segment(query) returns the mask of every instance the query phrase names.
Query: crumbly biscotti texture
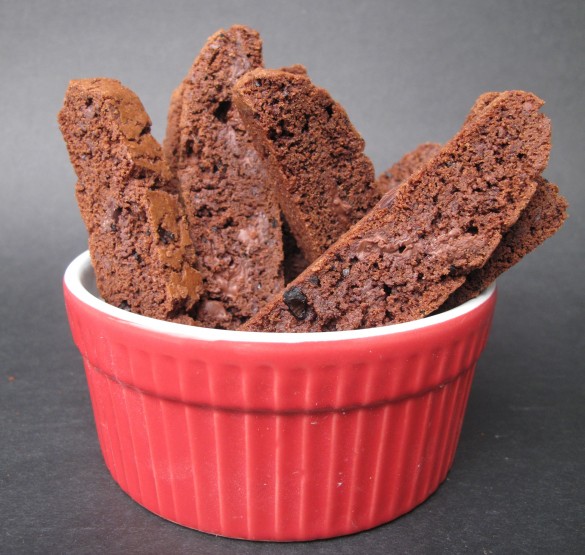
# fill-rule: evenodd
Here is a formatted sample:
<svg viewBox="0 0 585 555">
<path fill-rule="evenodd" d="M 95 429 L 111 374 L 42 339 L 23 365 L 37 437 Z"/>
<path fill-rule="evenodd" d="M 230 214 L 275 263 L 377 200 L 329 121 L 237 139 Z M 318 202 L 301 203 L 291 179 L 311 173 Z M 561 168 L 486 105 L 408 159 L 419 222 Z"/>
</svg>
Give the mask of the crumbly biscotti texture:
<svg viewBox="0 0 585 555">
<path fill-rule="evenodd" d="M 186 323 L 195 323 L 188 314 L 199 298 L 201 289 L 201 276 L 195 268 L 195 256 L 177 190 L 172 182 L 170 171 L 163 159 L 161 147 L 150 133 L 151 122 L 137 96 L 118 81 L 110 79 L 85 79 L 70 82 L 58 120 L 78 179 L 76 194 L 81 214 L 89 233 L 89 248 L 100 294 L 108 303 L 147 316 Z"/>
<path fill-rule="evenodd" d="M 380 198 L 374 184 L 374 172 L 372 163 L 364 153 L 364 141 L 353 127 L 345 111 L 324 89 L 316 87 L 306 75 L 284 71 L 259 69 L 248 73 L 238 82 L 234 90 L 234 101 L 259 152 L 267 164 L 283 213 L 302 252 L 309 261 L 315 260 L 346 231 L 366 214 Z"/>
<path fill-rule="evenodd" d="M 558 187 L 539 177 L 536 191 L 516 222 L 505 235 L 484 266 L 470 273 L 463 284 L 455 291 L 439 309 L 439 312 L 453 308 L 475 297 L 500 275 L 518 262 L 525 256 L 560 229 L 567 216 L 567 201 L 558 193 Z M 377 183 L 381 191 L 388 195 L 395 194 L 398 188 L 410 175 L 421 168 L 425 162 L 440 150 L 440 145 L 429 143 L 420 145 L 415 149 L 405 155 L 397 162 L 378 177 Z M 478 100 L 471 113 L 476 116 L 486 105 L 486 100 L 494 98 L 498 93 L 486 93 Z M 386 197 L 385 202 L 390 203 L 390 198 Z"/>
<path fill-rule="evenodd" d="M 417 170 L 421 168 L 426 162 L 440 151 L 442 145 L 435 143 L 422 143 L 413 150 L 405 154 L 401 159 L 379 175 L 376 181 L 376 186 L 381 195 L 391 192 L 396 192 L 397 188 L 413 174 Z"/>
<path fill-rule="evenodd" d="M 192 240 L 196 249 L 199 269 L 203 277 L 204 293 L 196 311 L 196 318 L 207 327 L 234 329 L 243 323 L 284 286 L 282 267 L 283 251 L 280 210 L 263 165 L 232 102 L 232 93 L 235 82 L 247 72 L 262 65 L 262 43 L 258 33 L 246 27 L 234 26 L 227 30 L 220 30 L 208 39 L 178 91 L 174 94 L 169 115 L 170 124 L 165 142 L 165 152 L 176 171 L 185 205 Z M 177 118 L 179 98 L 181 105 Z"/>
<path fill-rule="evenodd" d="M 560 229 L 567 217 L 568 202 L 559 194 L 559 187 L 540 177 L 536 191 L 514 226 L 505 234 L 500 243 L 484 266 L 470 273 L 461 287 L 454 291 L 440 309 L 442 311 L 453 308 L 475 297 L 480 293 L 501 274 L 513 266 Z"/>
<path fill-rule="evenodd" d="M 546 166 L 550 149 L 550 122 L 539 110 L 543 102 L 534 95 L 521 91 L 508 91 L 498 95 L 426 164 L 399 187 L 395 197 L 387 204 L 383 198 L 374 209 L 241 329 L 251 331 L 322 331 L 366 328 L 418 319 L 435 311 L 464 281 L 467 274 L 484 265 L 504 235 L 516 221 L 536 190 L 537 178 Z"/>
<path fill-rule="evenodd" d="M 568 202 L 560 195 L 557 186 L 540 177 L 537 181 L 537 188 L 529 203 L 522 212 L 518 220 L 503 237 L 500 243 L 484 266 L 470 273 L 463 284 L 449 297 L 439 310 L 444 311 L 455 307 L 477 296 L 501 274 L 516 264 L 524 257 L 560 229 L 567 217 Z M 498 92 L 486 92 L 477 99 L 468 116 L 465 123 L 469 123 L 475 117 L 498 96 Z"/>
</svg>

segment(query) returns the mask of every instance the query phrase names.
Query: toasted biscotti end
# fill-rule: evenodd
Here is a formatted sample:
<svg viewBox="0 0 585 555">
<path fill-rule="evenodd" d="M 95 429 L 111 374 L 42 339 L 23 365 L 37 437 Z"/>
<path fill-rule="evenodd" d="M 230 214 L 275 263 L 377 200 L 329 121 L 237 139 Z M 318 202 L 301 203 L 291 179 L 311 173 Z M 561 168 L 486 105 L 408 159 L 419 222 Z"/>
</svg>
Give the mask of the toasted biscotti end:
<svg viewBox="0 0 585 555">
<path fill-rule="evenodd" d="M 380 198 L 374 184 L 374 172 L 372 163 L 364 153 L 364 140 L 352 125 L 345 111 L 325 90 L 314 85 L 306 75 L 287 71 L 258 69 L 244 75 L 234 87 L 234 102 L 258 151 L 264 159 L 273 182 L 280 205 L 297 243 L 308 260 L 314 260 L 356 222 L 365 215 Z"/>
<path fill-rule="evenodd" d="M 59 124 L 78 178 L 76 194 L 82 217 L 89 233 L 89 248 L 100 294 L 110 304 L 154 318 L 192 322 L 188 313 L 199 299 L 201 291 L 201 277 L 195 266 L 195 257 L 181 204 L 160 147 L 150 133 L 150 120 L 136 95 L 117 81 L 110 79 L 86 79 L 72 82 L 67 91 L 63 107 L 59 114 Z"/>
<path fill-rule="evenodd" d="M 509 269 L 560 229 L 567 218 L 568 203 L 560 194 L 557 186 L 540 177 L 536 191 L 514 226 L 505 234 L 500 243 L 484 266 L 470 273 L 461 287 L 452 293 L 445 303 L 440 308 L 441 312 L 455 307 L 477 296 L 505 271 Z"/>
<path fill-rule="evenodd" d="M 227 80 L 233 85 L 243 73 L 262 65 L 262 53 L 263 43 L 260 35 L 256 30 L 244 25 L 234 25 L 226 29 L 220 29 L 210 36 L 201 50 L 185 80 L 195 77 L 197 72 L 207 70 L 214 73 L 227 67 L 231 67 L 232 71 Z M 245 55 L 239 59 L 229 61 L 218 56 L 218 52 L 232 50 Z"/>
<path fill-rule="evenodd" d="M 536 190 L 537 181 L 546 164 L 550 147 L 550 123 L 539 111 L 542 101 L 530 93 L 510 91 L 500 94 L 469 122 L 434 156 L 400 186 L 393 202 L 387 204 L 382 201 L 241 329 L 249 331 L 323 331 L 365 328 L 414 320 L 432 313 L 463 283 L 470 272 L 484 266 L 503 236 L 516 221 Z"/>
<path fill-rule="evenodd" d="M 193 127 L 194 119 L 208 115 L 212 118 L 207 123 L 208 128 L 213 121 L 217 120 L 216 131 L 232 116 L 231 90 L 234 83 L 246 72 L 262 65 L 262 41 L 258 32 L 246 26 L 235 25 L 227 29 L 221 29 L 208 38 L 182 82 L 176 87 L 171 96 L 167 120 L 167 129 L 163 143 L 165 155 L 172 170 L 184 169 L 191 161 L 196 162 L 199 157 L 209 158 L 212 153 L 206 147 L 205 133 L 209 130 Z M 211 171 L 214 165 L 204 170 Z M 189 107 L 183 111 L 184 106 Z"/>
<path fill-rule="evenodd" d="M 85 135 L 86 141 L 71 141 L 68 145 L 71 160 L 76 171 L 89 159 L 103 158 L 103 163 L 95 166 L 94 171 L 107 171 L 115 162 L 116 166 L 115 178 L 121 178 L 137 168 L 147 172 L 151 171 L 161 175 L 167 180 L 170 176 L 168 166 L 164 163 L 160 147 L 150 132 L 152 123 L 138 97 L 117 80 L 105 78 L 73 80 L 69 84 L 63 106 L 58 117 L 61 130 L 69 130 L 71 134 Z M 108 136 L 104 129 L 109 126 L 116 134 L 111 145 L 104 142 L 104 137 Z M 93 129 L 93 134 L 87 134 L 88 124 L 100 121 L 102 134 Z M 115 153 L 116 157 L 112 158 L 111 153 Z M 88 172 L 87 165 L 83 171 Z"/>
<path fill-rule="evenodd" d="M 397 162 L 388 168 L 386 171 L 379 175 L 376 181 L 376 185 L 381 195 L 395 192 L 400 185 L 426 162 L 440 151 L 442 145 L 435 143 L 422 143 L 413 150 L 407 153 Z"/>
<path fill-rule="evenodd" d="M 307 76 L 308 72 L 305 66 L 301 64 L 292 64 L 292 65 L 279 68 L 280 71 Z"/>
<path fill-rule="evenodd" d="M 485 92 L 478 97 L 474 103 L 467 116 L 464 122 L 464 126 L 471 121 L 485 109 L 492 102 L 502 93 L 496 92 Z"/>
</svg>

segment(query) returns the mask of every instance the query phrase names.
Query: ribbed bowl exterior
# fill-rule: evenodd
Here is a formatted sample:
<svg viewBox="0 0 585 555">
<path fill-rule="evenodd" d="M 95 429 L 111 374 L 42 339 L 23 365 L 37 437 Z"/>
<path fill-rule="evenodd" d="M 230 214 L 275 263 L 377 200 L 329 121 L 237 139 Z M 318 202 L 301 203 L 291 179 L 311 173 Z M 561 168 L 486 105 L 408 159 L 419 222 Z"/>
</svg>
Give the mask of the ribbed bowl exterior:
<svg viewBox="0 0 585 555">
<path fill-rule="evenodd" d="M 163 333 L 105 314 L 81 301 L 65 287 L 65 300 L 74 341 L 82 354 L 101 448 L 107 466 L 117 483 L 137 502 L 158 515 L 185 526 L 217 535 L 254 540 L 291 541 L 333 537 L 365 530 L 394 519 L 424 501 L 446 477 L 454 457 L 476 363 L 487 339 L 495 304 L 495 293 L 465 315 L 420 329 L 357 339 L 289 343 L 206 340 Z"/>
</svg>

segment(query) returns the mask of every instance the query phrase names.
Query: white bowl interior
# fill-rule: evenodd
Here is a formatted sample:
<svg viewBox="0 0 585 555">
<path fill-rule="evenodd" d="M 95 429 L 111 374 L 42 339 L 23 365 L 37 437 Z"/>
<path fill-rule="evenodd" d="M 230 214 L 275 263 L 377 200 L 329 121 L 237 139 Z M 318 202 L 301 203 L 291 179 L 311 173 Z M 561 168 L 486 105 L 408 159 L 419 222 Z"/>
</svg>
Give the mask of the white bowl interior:
<svg viewBox="0 0 585 555">
<path fill-rule="evenodd" d="M 82 302 L 111 317 L 157 332 L 188 338 L 211 341 L 229 341 L 275 343 L 296 343 L 321 341 L 337 341 L 393 334 L 419 329 L 444 322 L 470 312 L 488 300 L 495 292 L 495 283 L 492 284 L 478 296 L 451 310 L 411 322 L 373 328 L 347 331 L 336 331 L 316 333 L 292 333 L 252 332 L 220 330 L 185 325 L 156 319 L 125 311 L 109 304 L 102 300 L 96 287 L 95 276 L 90 258 L 89 251 L 85 251 L 73 260 L 65 271 L 64 282 L 68 290 Z"/>
</svg>

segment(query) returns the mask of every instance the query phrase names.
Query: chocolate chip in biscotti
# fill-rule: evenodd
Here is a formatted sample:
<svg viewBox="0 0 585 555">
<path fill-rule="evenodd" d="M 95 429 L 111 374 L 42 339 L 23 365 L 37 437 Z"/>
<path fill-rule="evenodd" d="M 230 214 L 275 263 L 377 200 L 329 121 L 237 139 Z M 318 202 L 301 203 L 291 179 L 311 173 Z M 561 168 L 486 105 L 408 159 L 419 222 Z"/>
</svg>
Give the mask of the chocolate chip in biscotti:
<svg viewBox="0 0 585 555">
<path fill-rule="evenodd" d="M 177 190 L 163 157 L 161 148 L 150 133 L 151 123 L 138 97 L 118 81 L 110 79 L 85 79 L 71 82 L 67 90 L 63 107 L 59 114 L 59 122 L 78 180 L 76 195 L 82 216 L 89 233 L 89 248 L 100 294 L 110 304 L 151 317 L 193 324 L 189 313 L 201 295 L 201 276 L 195 267 L 195 256 Z"/>
<path fill-rule="evenodd" d="M 485 264 L 505 234 L 515 223 L 535 192 L 540 175 L 546 166 L 550 149 L 550 122 L 539 110 L 543 102 L 532 94 L 520 91 L 508 91 L 497 95 L 419 170 L 401 184 L 392 202 L 384 204 L 383 200 L 324 254 L 287 287 L 286 292 L 296 287 L 301 289 L 311 310 L 302 321 L 291 314 L 282 294 L 278 295 L 241 329 L 249 331 L 316 331 L 358 329 L 414 320 L 432 313 L 465 281 L 465 276 Z"/>
<path fill-rule="evenodd" d="M 233 329 L 242 324 L 284 286 L 282 263 L 283 255 L 281 213 L 264 167 L 232 102 L 232 90 L 237 79 L 251 70 L 262 66 L 262 43 L 258 33 L 244 26 L 234 26 L 226 30 L 220 30 L 208 39 L 182 83 L 173 94 L 169 112 L 165 151 L 171 167 L 175 168 L 185 206 L 191 237 L 196 249 L 199 270 L 203 276 L 204 292 L 196 311 L 197 320 L 207 327 Z"/>
<path fill-rule="evenodd" d="M 283 300 L 292 315 L 299 320 L 303 319 L 307 316 L 308 310 L 307 298 L 302 291 L 300 287 L 293 286 L 285 291 L 283 294 Z"/>
<path fill-rule="evenodd" d="M 303 72 L 258 69 L 243 76 L 234 88 L 234 103 L 239 111 L 259 153 L 266 161 L 283 213 L 301 250 L 308 261 L 314 261 L 348 229 L 368 212 L 380 198 L 374 184 L 374 170 L 371 162 L 364 153 L 364 141 L 352 125 L 344 109 L 323 89 L 315 86 Z"/>
</svg>

